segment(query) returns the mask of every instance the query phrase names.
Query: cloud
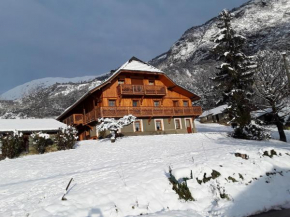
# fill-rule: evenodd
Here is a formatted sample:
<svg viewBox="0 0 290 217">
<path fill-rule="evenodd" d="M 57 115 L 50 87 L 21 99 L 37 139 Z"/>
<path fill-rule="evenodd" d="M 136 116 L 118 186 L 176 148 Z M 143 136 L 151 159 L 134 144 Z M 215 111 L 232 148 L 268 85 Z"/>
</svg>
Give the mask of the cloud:
<svg viewBox="0 0 290 217">
<path fill-rule="evenodd" d="M 205 1 L 193 0 L 185 0 L 181 1 L 171 0 L 138 1 L 134 0 L 61 0 L 28 0 L 24 1 L 12 0 L 1 0 L 0 5 L 0 77 L 5 76 L 5 80 L 0 78 L 0 93 L 15 86 L 37 78 L 56 76 L 70 77 L 88 75 L 97 75 L 116 68 L 132 56 L 136 56 L 146 61 L 168 50 L 173 43 L 180 37 L 185 30 L 195 25 L 201 24 L 210 18 L 217 15 L 219 11 L 225 7 L 231 8 L 245 2 L 245 0 L 209 0 Z"/>
</svg>

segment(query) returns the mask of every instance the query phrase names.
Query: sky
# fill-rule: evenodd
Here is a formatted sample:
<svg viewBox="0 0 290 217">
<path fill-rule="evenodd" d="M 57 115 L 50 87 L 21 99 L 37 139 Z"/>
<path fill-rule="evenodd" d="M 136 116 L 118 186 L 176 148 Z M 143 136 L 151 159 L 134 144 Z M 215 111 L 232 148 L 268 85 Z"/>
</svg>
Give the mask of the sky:
<svg viewBox="0 0 290 217">
<path fill-rule="evenodd" d="M 91 75 L 99 75 L 117 68 L 134 55 L 141 60 L 147 61 L 168 50 L 174 42 L 178 40 L 187 29 L 201 24 L 218 15 L 223 8 L 232 9 L 248 1 L 245 0 L 123 0 L 0 0 L 0 94 L 16 86 L 32 80 L 47 77 L 75 77 Z"/>
</svg>

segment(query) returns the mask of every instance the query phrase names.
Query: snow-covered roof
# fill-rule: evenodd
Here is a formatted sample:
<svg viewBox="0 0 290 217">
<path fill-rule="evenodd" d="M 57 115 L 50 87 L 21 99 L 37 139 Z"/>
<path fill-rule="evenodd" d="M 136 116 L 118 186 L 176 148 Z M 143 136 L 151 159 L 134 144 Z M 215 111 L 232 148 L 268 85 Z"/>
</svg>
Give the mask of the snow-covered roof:
<svg viewBox="0 0 290 217">
<path fill-rule="evenodd" d="M 120 68 L 120 69 L 134 71 L 139 71 L 156 72 L 163 73 L 162 71 L 156 68 L 151 65 L 144 62 L 142 62 L 133 58 L 133 59 L 130 60 L 132 61 L 128 61 L 121 67 Z"/>
<path fill-rule="evenodd" d="M 223 112 L 227 107 L 227 105 L 223 105 L 219 106 L 210 110 L 204 111 L 200 117 L 205 117 L 209 115 L 215 115 L 223 113 Z"/>
<path fill-rule="evenodd" d="M 271 113 L 272 113 L 272 108 L 265 108 L 267 109 L 259 110 L 258 110 L 251 112 L 251 116 L 254 118 L 258 118 L 266 114 Z M 287 119 L 290 118 L 290 107 L 287 107 L 283 108 L 281 111 L 280 110 L 278 114 L 281 118 L 282 116 L 285 120 L 289 120 Z"/>
<path fill-rule="evenodd" d="M 16 130 L 17 131 L 26 132 L 45 131 L 56 131 L 60 128 L 64 128 L 68 126 L 54 119 L 0 119 L 0 132 L 11 132 Z"/>
</svg>

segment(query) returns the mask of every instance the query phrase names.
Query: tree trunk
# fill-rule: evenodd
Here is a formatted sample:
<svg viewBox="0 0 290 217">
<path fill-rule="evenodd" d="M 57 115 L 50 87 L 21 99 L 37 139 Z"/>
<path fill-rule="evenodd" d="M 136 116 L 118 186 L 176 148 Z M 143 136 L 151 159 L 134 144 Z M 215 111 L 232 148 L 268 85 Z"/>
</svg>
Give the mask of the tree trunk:
<svg viewBox="0 0 290 217">
<path fill-rule="evenodd" d="M 280 119 L 278 115 L 274 118 L 276 118 L 276 125 L 279 133 L 280 139 L 280 141 L 287 142 L 286 136 L 283 128 L 283 123 L 278 119 Z"/>
</svg>

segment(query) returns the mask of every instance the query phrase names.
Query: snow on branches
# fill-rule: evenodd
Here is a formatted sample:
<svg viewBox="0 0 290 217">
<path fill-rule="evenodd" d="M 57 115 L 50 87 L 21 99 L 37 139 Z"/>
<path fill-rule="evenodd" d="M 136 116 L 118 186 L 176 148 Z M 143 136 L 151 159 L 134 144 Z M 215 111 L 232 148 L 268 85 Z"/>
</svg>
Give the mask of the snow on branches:
<svg viewBox="0 0 290 217">
<path fill-rule="evenodd" d="M 104 131 L 109 130 L 111 134 L 111 141 L 115 143 L 116 135 L 119 129 L 121 129 L 125 126 L 127 126 L 134 122 L 136 118 L 136 117 L 132 115 L 127 115 L 129 116 L 123 116 L 125 117 L 118 119 L 120 120 L 116 120 L 113 118 L 101 118 L 98 120 L 100 123 L 101 124 L 97 126 L 98 131 Z"/>
<path fill-rule="evenodd" d="M 214 41 L 216 44 L 212 50 L 218 55 L 217 61 L 222 61 L 221 65 L 217 67 L 218 71 L 213 79 L 216 83 L 216 87 L 223 92 L 223 104 L 228 104 L 228 110 L 229 115 L 232 119 L 231 121 L 235 129 L 234 137 L 241 138 L 255 138 L 249 134 L 247 135 L 245 128 L 251 128 L 251 116 L 250 114 L 252 105 L 253 87 L 255 70 L 257 67 L 253 57 L 248 56 L 243 53 L 243 49 L 246 42 L 246 38 L 236 33 L 236 32 L 232 27 L 231 23 L 233 16 L 229 11 L 223 10 L 220 14 L 218 26 L 220 30 L 214 37 Z"/>
</svg>

